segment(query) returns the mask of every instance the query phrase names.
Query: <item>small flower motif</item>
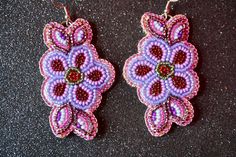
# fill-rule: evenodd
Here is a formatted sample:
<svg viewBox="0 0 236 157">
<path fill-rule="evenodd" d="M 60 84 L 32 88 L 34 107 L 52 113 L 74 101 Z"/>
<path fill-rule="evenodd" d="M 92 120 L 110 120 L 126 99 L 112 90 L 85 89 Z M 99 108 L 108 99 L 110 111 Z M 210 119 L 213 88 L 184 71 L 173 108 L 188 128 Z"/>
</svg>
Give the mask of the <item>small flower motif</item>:
<svg viewBox="0 0 236 157">
<path fill-rule="evenodd" d="M 49 49 L 43 56 L 40 61 L 40 66 L 41 74 L 46 78 L 42 86 L 42 95 L 45 101 L 49 106 L 54 108 L 52 114 L 56 116 L 57 114 L 62 113 L 60 117 L 65 116 L 62 118 L 54 118 L 54 121 L 51 121 L 52 130 L 57 137 L 66 137 L 73 129 L 76 134 L 86 139 L 92 139 L 96 134 L 90 129 L 86 130 L 94 133 L 91 135 L 80 134 L 87 131 L 78 131 L 76 119 L 83 124 L 90 123 L 86 127 L 80 124 L 80 129 L 88 127 L 93 128 L 97 127 L 96 120 L 90 120 L 95 118 L 91 113 L 100 105 L 102 97 L 101 94 L 111 87 L 115 77 L 115 72 L 113 67 L 107 60 L 99 59 L 95 47 L 90 43 L 92 38 L 92 32 L 89 23 L 83 19 L 79 19 L 66 28 L 59 24 L 54 22 L 47 24 L 44 30 L 44 40 Z M 83 118 L 79 120 L 77 116 L 73 115 L 79 112 Z M 62 124 L 67 123 L 64 125 L 59 125 L 60 119 L 63 120 Z M 70 122 L 73 126 L 64 128 L 65 126 L 69 126 Z M 63 133 L 56 131 L 54 130 L 63 130 Z"/>
<path fill-rule="evenodd" d="M 187 42 L 189 30 L 188 21 L 184 15 L 178 15 L 171 18 L 167 21 L 164 17 L 150 13 L 145 13 L 142 18 L 141 22 L 144 30 L 147 34 L 138 44 L 138 49 L 139 53 L 132 56 L 126 61 L 124 68 L 124 77 L 130 85 L 137 88 L 138 96 L 141 102 L 153 109 L 161 106 L 169 111 L 170 107 L 164 107 L 162 106 L 172 99 L 177 98 L 186 101 L 192 98 L 197 94 L 199 86 L 199 79 L 197 75 L 193 70 L 197 66 L 198 56 L 196 48 L 191 44 Z M 164 134 L 156 134 L 158 137 Z"/>
</svg>

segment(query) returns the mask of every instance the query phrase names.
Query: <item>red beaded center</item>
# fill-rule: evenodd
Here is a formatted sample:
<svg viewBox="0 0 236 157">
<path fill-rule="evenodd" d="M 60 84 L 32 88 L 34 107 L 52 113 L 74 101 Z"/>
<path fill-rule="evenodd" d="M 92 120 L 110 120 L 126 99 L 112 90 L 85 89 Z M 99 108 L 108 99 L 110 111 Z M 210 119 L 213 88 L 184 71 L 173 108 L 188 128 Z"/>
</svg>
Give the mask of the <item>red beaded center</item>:
<svg viewBox="0 0 236 157">
<path fill-rule="evenodd" d="M 84 64 L 86 58 L 84 54 L 85 53 L 81 53 L 77 55 L 75 59 L 76 68 L 77 66 L 78 68 L 82 65 Z"/>
<path fill-rule="evenodd" d="M 163 53 L 162 49 L 158 46 L 157 45 L 153 45 L 150 49 L 150 53 L 154 56 L 159 60 L 162 58 Z"/>
<path fill-rule="evenodd" d="M 136 75 L 140 76 L 144 76 L 152 70 L 152 68 L 146 65 L 138 65 L 135 70 Z"/>
<path fill-rule="evenodd" d="M 173 84 L 174 86 L 179 89 L 184 89 L 187 85 L 185 78 L 179 76 L 175 76 L 172 78 Z"/>
<path fill-rule="evenodd" d="M 66 83 L 59 83 L 55 85 L 53 89 L 53 93 L 57 96 L 62 96 L 64 93 L 66 87 Z"/>
<path fill-rule="evenodd" d="M 102 76 L 102 72 L 99 70 L 96 70 L 92 71 L 92 72 L 88 74 L 88 78 L 93 81 L 99 81 L 100 80 Z"/>
<path fill-rule="evenodd" d="M 66 78 L 65 76 L 67 82 L 71 84 L 75 84 L 80 83 L 83 79 L 83 75 L 79 70 L 75 68 L 72 68 L 68 70 L 66 74 Z"/>
<path fill-rule="evenodd" d="M 161 81 L 160 83 L 160 81 L 156 81 L 151 87 L 150 90 L 150 94 L 154 96 L 158 96 L 162 91 Z"/>
<path fill-rule="evenodd" d="M 174 57 L 173 62 L 175 64 L 183 64 L 185 61 L 187 57 L 186 53 L 181 50 L 177 52 Z"/>
<path fill-rule="evenodd" d="M 65 70 L 63 64 L 63 62 L 61 60 L 57 59 L 55 61 L 54 59 L 51 63 L 51 66 L 54 71 L 64 71 Z"/>
<path fill-rule="evenodd" d="M 80 87 L 78 87 L 76 91 L 76 99 L 80 101 L 87 101 L 89 97 L 89 95 L 85 90 Z"/>
</svg>

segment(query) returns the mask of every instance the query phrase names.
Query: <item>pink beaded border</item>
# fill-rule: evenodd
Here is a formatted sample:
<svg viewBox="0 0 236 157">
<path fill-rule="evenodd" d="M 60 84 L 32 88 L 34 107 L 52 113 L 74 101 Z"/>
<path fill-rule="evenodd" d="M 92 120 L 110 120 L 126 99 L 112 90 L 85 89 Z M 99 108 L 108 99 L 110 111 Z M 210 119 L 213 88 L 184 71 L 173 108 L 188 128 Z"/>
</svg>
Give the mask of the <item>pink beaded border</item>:
<svg viewBox="0 0 236 157">
<path fill-rule="evenodd" d="M 109 89 L 112 85 L 115 79 L 115 70 L 111 63 L 106 60 L 99 58 L 98 54 L 94 45 L 90 44 L 92 37 L 92 31 L 91 27 L 87 21 L 83 19 L 78 19 L 68 27 L 66 28 L 60 24 L 53 22 L 50 23 L 45 26 L 43 35 L 45 43 L 49 48 L 41 58 L 39 63 L 40 71 L 41 75 L 45 78 L 45 80 L 42 85 L 41 90 L 41 94 L 43 99 L 49 107 L 52 107 L 51 113 L 49 117 L 50 125 L 52 130 L 56 137 L 63 138 L 70 134 L 73 131 L 77 135 L 87 140 L 91 140 L 95 137 L 98 130 L 98 125 L 97 120 L 93 113 L 99 106 L 101 102 L 102 96 L 101 94 Z M 110 79 L 104 87 L 96 91 L 99 94 L 96 98 L 95 104 L 90 108 L 84 111 L 76 109 L 69 104 L 66 104 L 62 106 L 57 106 L 56 104 L 52 104 L 47 101 L 43 92 L 45 85 L 49 78 L 49 77 L 45 75 L 42 65 L 42 61 L 47 54 L 48 53 L 57 49 L 58 50 L 63 52 L 67 54 L 73 46 L 77 46 L 82 44 L 87 45 L 93 54 L 93 59 L 98 62 L 106 65 L 110 75 Z M 92 124 L 93 128 L 93 132 L 87 132 L 84 130 L 76 128 L 76 119 L 78 114 L 82 114 L 88 118 Z M 64 108 L 69 111 L 65 114 L 71 115 L 69 119 L 66 119 L 65 125 L 61 129 L 56 122 L 56 118 L 60 112 L 64 111 Z M 55 44 L 53 37 L 53 29 L 63 33 L 66 39 L 66 45 Z M 79 30 L 78 29 L 82 30 L 86 33 L 83 38 L 79 43 L 74 37 L 74 32 Z"/>
<path fill-rule="evenodd" d="M 137 92 L 139 96 L 140 95 L 139 90 L 142 86 L 137 83 L 133 82 L 129 79 L 128 78 L 128 73 L 126 73 L 126 72 L 128 68 L 128 63 L 134 58 L 136 58 L 142 54 L 140 45 L 141 46 L 144 41 L 148 38 L 153 36 L 157 36 L 158 38 L 165 39 L 167 35 L 168 40 L 167 40 L 170 45 L 172 45 L 178 42 L 181 42 L 189 47 L 193 50 L 194 58 L 193 63 L 189 71 L 193 76 L 194 82 L 195 84 L 194 89 L 191 93 L 191 94 L 182 99 L 187 108 L 186 111 L 189 114 L 185 121 L 181 121 L 181 120 L 170 115 L 168 107 L 166 104 L 162 105 L 158 105 L 154 108 L 153 105 L 145 103 L 140 97 L 141 96 L 138 97 L 141 102 L 145 104 L 148 108 L 145 114 L 145 122 L 147 126 L 150 133 L 154 136 L 158 136 L 158 137 L 162 136 L 167 133 L 170 129 L 173 122 L 179 125 L 184 126 L 185 126 L 191 122 L 194 115 L 194 111 L 192 106 L 190 102 L 188 100 L 192 99 L 195 95 L 196 96 L 200 86 L 199 83 L 199 79 L 197 73 L 192 70 L 197 66 L 198 58 L 197 50 L 196 50 L 195 46 L 187 42 L 189 35 L 189 26 L 188 19 L 183 15 L 177 15 L 173 17 L 169 18 L 171 19 L 167 21 L 166 20 L 162 15 L 158 15 L 151 13 L 148 12 L 143 15 L 141 20 L 141 24 L 143 29 L 147 35 L 142 39 L 139 41 L 138 46 L 138 53 L 133 55 L 126 60 L 123 70 L 123 76 L 129 85 L 137 88 Z M 150 126 L 149 122 L 150 120 L 150 116 L 148 120 L 148 118 L 147 118 L 154 109 L 162 108 L 166 108 L 167 116 L 169 119 L 166 124 L 166 126 L 162 129 L 156 132 L 151 129 L 154 126 Z M 172 28 L 177 22 L 182 22 L 183 26 L 183 33 L 181 38 L 176 39 L 175 40 L 172 32 Z M 155 30 L 153 22 L 154 20 L 158 20 L 159 23 L 164 26 L 163 32 L 159 30 Z M 165 102 L 168 103 L 169 101 Z"/>
</svg>

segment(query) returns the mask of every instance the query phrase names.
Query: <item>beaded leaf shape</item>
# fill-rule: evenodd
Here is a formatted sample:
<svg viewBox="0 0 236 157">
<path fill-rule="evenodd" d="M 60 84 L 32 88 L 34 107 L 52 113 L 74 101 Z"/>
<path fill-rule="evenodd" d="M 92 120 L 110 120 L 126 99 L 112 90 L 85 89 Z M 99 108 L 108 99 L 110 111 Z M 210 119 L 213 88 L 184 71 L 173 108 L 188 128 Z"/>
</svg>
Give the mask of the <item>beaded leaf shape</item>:
<svg viewBox="0 0 236 157">
<path fill-rule="evenodd" d="M 108 61 L 99 58 L 95 47 L 91 44 L 92 36 L 92 31 L 88 22 L 83 19 L 78 19 L 67 27 L 55 22 L 51 22 L 45 26 L 43 35 L 45 43 L 49 49 L 42 57 L 39 64 L 41 73 L 45 80 L 43 83 L 41 90 L 42 96 L 48 106 L 53 107 L 49 117 L 50 125 L 53 132 L 57 137 L 64 138 L 72 132 L 86 140 L 92 140 L 96 135 L 98 128 L 97 121 L 93 113 L 100 104 L 102 98 L 101 94 L 110 88 L 115 78 L 115 71 L 113 66 Z"/>
<path fill-rule="evenodd" d="M 168 132 L 173 122 L 179 125 L 184 126 L 190 123 L 193 117 L 193 108 L 189 100 L 197 94 L 199 87 L 199 79 L 196 72 L 193 70 L 196 66 L 198 61 L 198 54 L 196 49 L 191 43 L 187 42 L 189 33 L 189 26 L 188 19 L 183 15 L 177 15 L 167 20 L 161 15 L 157 15 L 149 12 L 142 15 L 141 24 L 146 36 L 138 43 L 138 53 L 128 58 L 124 65 L 123 74 L 128 84 L 137 88 L 138 97 L 140 101 L 148 107 L 145 116 L 145 121 L 149 131 L 154 136 L 162 136 Z"/>
</svg>

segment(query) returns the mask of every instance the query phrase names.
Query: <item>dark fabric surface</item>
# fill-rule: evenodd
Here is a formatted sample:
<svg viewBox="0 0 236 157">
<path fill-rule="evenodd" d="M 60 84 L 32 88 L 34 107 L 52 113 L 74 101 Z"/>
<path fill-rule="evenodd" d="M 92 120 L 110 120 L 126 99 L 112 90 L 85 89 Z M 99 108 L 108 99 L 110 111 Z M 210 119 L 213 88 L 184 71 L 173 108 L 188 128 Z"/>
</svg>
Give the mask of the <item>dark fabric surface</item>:
<svg viewBox="0 0 236 157">
<path fill-rule="evenodd" d="M 99 132 L 93 141 L 87 142 L 73 134 L 65 139 L 58 139 L 52 134 L 48 120 L 50 109 L 43 101 L 40 94 L 40 89 L 43 79 L 39 72 L 38 63 L 40 58 L 47 49 L 42 40 L 42 33 L 44 25 L 52 21 L 62 22 L 64 15 L 63 10 L 56 10 L 48 0 L 0 0 L 0 71 L 0 156 L 93 156 L 105 157 L 110 156 L 126 157 L 139 156 L 188 157 L 196 156 L 207 157 L 205 156 L 236 157 L 236 121 L 236 50 L 235 46 L 236 26 L 236 0 L 182 0 L 174 5 L 173 13 L 185 14 L 189 18 L 191 29 L 190 42 L 197 47 L 200 59 L 197 69 L 202 84 L 198 96 L 191 100 L 195 110 L 195 117 L 192 123 L 186 127 L 172 126 L 171 130 L 166 136 L 159 138 L 152 137 L 146 128 L 143 117 L 146 109 L 145 105 L 139 102 L 135 89 L 128 86 L 122 76 L 122 69 L 125 61 L 128 57 L 137 52 L 137 43 L 144 35 L 140 26 L 140 19 L 143 13 L 148 11 L 161 14 L 165 5 L 165 0 L 159 0 L 152 1 L 142 0 L 82 0 L 77 7 L 73 8 L 77 10 L 77 17 L 85 18 L 91 23 L 94 33 L 93 42 L 102 58 L 109 60 L 116 68 L 116 81 L 112 88 L 104 95 L 102 104 L 95 113 L 99 123 Z"/>
</svg>

